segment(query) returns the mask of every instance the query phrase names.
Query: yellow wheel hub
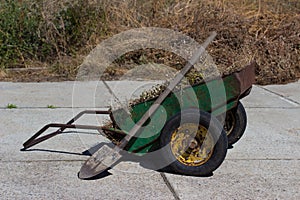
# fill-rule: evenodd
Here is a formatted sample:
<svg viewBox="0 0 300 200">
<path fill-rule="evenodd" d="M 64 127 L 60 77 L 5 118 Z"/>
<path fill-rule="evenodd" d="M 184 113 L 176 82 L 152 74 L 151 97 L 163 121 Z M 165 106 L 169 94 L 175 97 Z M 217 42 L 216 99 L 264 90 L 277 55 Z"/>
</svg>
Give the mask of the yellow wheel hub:
<svg viewBox="0 0 300 200">
<path fill-rule="evenodd" d="M 185 123 L 178 128 L 172 133 L 171 144 L 171 149 L 173 154 L 177 159 L 179 161 L 185 165 L 192 166 L 199 166 L 207 162 L 210 158 L 213 152 L 214 141 L 211 135 L 206 128 L 200 125 L 193 123 Z"/>
</svg>

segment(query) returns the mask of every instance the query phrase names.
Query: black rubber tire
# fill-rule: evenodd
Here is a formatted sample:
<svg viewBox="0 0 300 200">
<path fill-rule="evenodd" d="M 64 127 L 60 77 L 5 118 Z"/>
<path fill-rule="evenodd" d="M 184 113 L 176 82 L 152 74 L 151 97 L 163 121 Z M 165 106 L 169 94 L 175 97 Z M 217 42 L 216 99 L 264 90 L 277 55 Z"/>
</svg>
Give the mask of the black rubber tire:
<svg viewBox="0 0 300 200">
<path fill-rule="evenodd" d="M 206 176 L 211 175 L 213 171 L 217 169 L 223 162 L 226 156 L 228 144 L 227 141 L 227 136 L 220 122 L 214 117 L 210 114 L 206 112 L 201 111 L 194 109 L 187 109 L 173 116 L 165 125 L 161 133 L 160 140 L 160 145 L 162 149 L 164 146 L 164 151 L 162 151 L 162 159 L 165 161 L 163 162 L 172 163 L 168 165 L 167 169 L 175 172 L 180 174 L 196 176 Z M 212 155 L 206 162 L 199 166 L 192 166 L 186 165 L 181 162 L 177 160 L 172 151 L 170 145 L 172 134 L 180 125 L 180 123 L 198 123 L 205 127 L 212 136 L 215 144 Z"/>
<path fill-rule="evenodd" d="M 241 102 L 238 102 L 238 104 L 236 108 L 231 110 L 227 112 L 225 120 L 224 129 L 227 133 L 229 131 L 227 130 L 230 130 L 230 133 L 228 133 L 227 134 L 228 140 L 228 145 L 231 146 L 239 140 L 243 135 L 245 131 L 247 124 L 247 116 L 244 107 Z"/>
</svg>

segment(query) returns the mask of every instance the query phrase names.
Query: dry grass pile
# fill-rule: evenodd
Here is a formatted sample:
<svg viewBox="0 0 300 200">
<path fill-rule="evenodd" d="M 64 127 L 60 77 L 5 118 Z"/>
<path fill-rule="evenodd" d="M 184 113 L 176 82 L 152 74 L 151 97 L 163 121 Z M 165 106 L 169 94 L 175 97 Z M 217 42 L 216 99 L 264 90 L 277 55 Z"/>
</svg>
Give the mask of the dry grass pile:
<svg viewBox="0 0 300 200">
<path fill-rule="evenodd" d="M 250 60 L 255 59 L 260 66 L 256 69 L 257 81 L 260 84 L 283 83 L 298 79 L 300 75 L 300 4 L 297 0 L 285 1 L 276 0 L 254 1 L 199 1 L 195 0 L 183 1 L 176 1 L 160 0 L 158 1 L 123 1 L 117 4 L 114 0 L 107 3 L 109 10 L 108 20 L 112 33 L 145 26 L 154 26 L 174 29 L 180 31 L 201 42 L 208 36 L 209 32 L 215 30 L 218 34 L 216 40 L 209 46 L 208 51 L 213 57 L 220 71 L 224 73 L 230 73 L 246 65 Z M 139 63 L 140 58 L 161 62 L 162 58 L 155 58 L 155 52 L 148 50 L 144 52 L 136 52 L 132 58 L 133 62 Z M 183 65 L 184 61 L 177 57 L 171 54 L 165 53 L 164 61 L 170 66 L 177 66 L 179 61 Z"/>
<path fill-rule="evenodd" d="M 200 43 L 208 36 L 211 31 L 217 31 L 218 35 L 214 42 L 207 48 L 221 72 L 230 73 L 247 64 L 250 60 L 255 59 L 259 65 L 256 71 L 257 83 L 261 84 L 282 83 L 298 80 L 300 76 L 300 53 L 300 2 L 296 0 L 206 0 L 202 1 L 194 0 L 128 0 L 124 1 L 114 0 L 67 0 L 61 1 L 53 0 L 45 2 L 40 6 L 46 26 L 41 26 L 47 32 L 48 43 L 53 46 L 52 53 L 54 62 L 50 63 L 55 71 L 59 74 L 67 74 L 70 79 L 76 75 L 77 65 L 90 50 L 102 41 L 117 33 L 134 28 L 145 27 L 156 27 L 169 28 L 186 34 Z M 159 50 L 147 49 L 142 51 L 131 52 L 116 61 L 106 74 L 106 79 L 113 79 L 122 74 L 135 65 L 151 61 L 162 63 L 179 68 L 185 64 L 183 59 L 171 53 Z M 73 19 L 76 26 L 72 26 Z M 68 5 L 71 9 L 66 9 Z M 72 45 L 75 41 L 77 45 Z"/>
</svg>

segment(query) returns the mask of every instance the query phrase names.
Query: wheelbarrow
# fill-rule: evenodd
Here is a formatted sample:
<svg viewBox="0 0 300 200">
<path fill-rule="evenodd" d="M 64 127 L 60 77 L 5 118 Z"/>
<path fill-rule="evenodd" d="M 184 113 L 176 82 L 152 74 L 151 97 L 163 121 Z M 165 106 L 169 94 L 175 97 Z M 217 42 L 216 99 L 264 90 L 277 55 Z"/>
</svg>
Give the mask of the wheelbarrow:
<svg viewBox="0 0 300 200">
<path fill-rule="evenodd" d="M 181 174 L 197 176 L 205 176 L 211 173 L 219 167 L 225 158 L 228 146 L 238 141 L 244 133 L 246 125 L 246 114 L 240 100 L 249 94 L 255 79 L 254 69 L 257 63 L 253 62 L 241 70 L 226 76 L 184 88 L 182 91 L 171 93 L 172 88 L 167 88 L 167 91 L 157 98 L 138 103 L 132 106 L 129 113 L 122 108 L 115 110 L 110 109 L 106 110 L 88 110 L 81 112 L 65 124 L 48 124 L 41 129 L 23 144 L 25 150 L 35 145 L 52 137 L 63 133 L 67 129 L 83 129 L 96 130 L 102 133 L 116 145 L 114 149 L 107 150 L 108 154 L 115 160 L 120 158 L 118 157 L 120 150 L 124 150 L 130 154 L 138 156 L 143 156 L 153 152 L 159 151 L 159 157 L 158 162 L 165 164 L 167 168 Z M 106 161 L 99 157 L 106 156 L 104 151 L 99 154 L 93 154 L 84 165 L 79 176 L 81 179 L 89 178 L 98 174 L 108 167 Z M 111 126 L 100 126 L 80 125 L 74 123 L 85 114 L 108 115 L 111 121 Z M 216 103 L 212 103 L 208 88 L 213 89 L 216 93 L 220 88 L 220 83 L 224 84 L 226 98 L 220 99 Z M 55 127 L 60 129 L 47 135 L 41 136 L 47 129 Z M 183 77 L 195 62 L 193 61 L 183 69 L 187 70 L 181 74 Z M 192 103 L 190 94 L 197 96 L 197 107 L 193 101 Z M 182 77 L 174 82 L 173 80 L 173 89 L 180 81 Z M 138 123 L 140 124 L 133 135 L 132 132 Z M 106 164 L 98 169 L 97 168 L 101 162 Z M 197 53 L 197 58 L 204 52 Z M 164 114 L 165 120 L 160 119 Z M 223 125 L 220 121 L 224 121 Z"/>
</svg>

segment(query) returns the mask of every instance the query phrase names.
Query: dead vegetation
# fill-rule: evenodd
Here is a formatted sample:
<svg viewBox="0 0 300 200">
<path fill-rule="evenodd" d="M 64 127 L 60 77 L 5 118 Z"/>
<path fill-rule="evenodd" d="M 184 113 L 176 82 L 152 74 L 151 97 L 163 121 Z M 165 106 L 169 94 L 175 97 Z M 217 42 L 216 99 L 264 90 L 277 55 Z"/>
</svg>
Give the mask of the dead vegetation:
<svg viewBox="0 0 300 200">
<path fill-rule="evenodd" d="M 215 0 L 211 1 L 185 0 L 154 0 L 150 1 L 142 0 L 128 0 L 124 1 L 112 0 L 97 0 L 81 1 L 67 0 L 61 1 L 53 0 L 43 4 L 42 15 L 48 27 L 47 32 L 48 42 L 54 44 L 55 50 L 50 60 L 46 60 L 50 74 L 56 74 L 63 79 L 74 79 L 78 65 L 94 46 L 113 35 L 129 29 L 143 27 L 159 27 L 168 28 L 185 33 L 200 43 L 208 36 L 210 31 L 217 31 L 218 35 L 214 42 L 210 45 L 208 50 L 220 70 L 229 73 L 247 64 L 250 60 L 255 59 L 259 65 L 256 71 L 257 84 L 283 83 L 298 80 L 300 76 L 300 4 L 299 0 Z M 130 53 L 117 60 L 114 64 L 115 68 L 105 74 L 106 79 L 114 79 L 116 75 L 120 76 L 131 67 L 146 62 L 153 62 L 164 63 L 165 65 L 178 67 L 183 65 L 185 61 L 167 52 L 146 49 Z M 86 10 L 79 19 L 82 26 L 76 28 L 77 34 L 70 37 L 67 30 L 76 30 L 67 26 L 68 18 L 53 18 L 54 14 L 60 12 L 68 6 L 72 6 L 75 2 L 84 3 Z M 35 81 L 33 77 L 21 79 L 14 78 L 14 73 L 6 72 L 0 74 L 0 80 Z M 92 12 L 95 16 L 102 17 L 100 21 L 96 18 L 86 18 L 87 12 Z M 69 42 L 75 40 L 81 41 L 74 47 Z M 88 34 L 83 34 L 85 30 L 89 30 Z M 35 61 L 32 57 L 27 59 Z M 39 80 L 43 80 L 43 75 Z M 54 23 L 57 19 L 61 20 Z M 32 67 L 27 65 L 23 67 Z"/>
</svg>

